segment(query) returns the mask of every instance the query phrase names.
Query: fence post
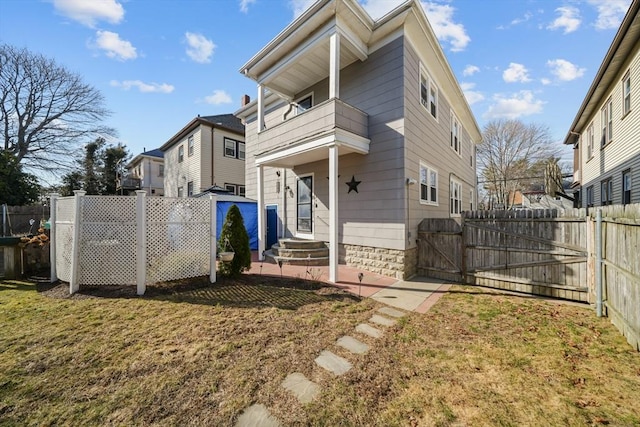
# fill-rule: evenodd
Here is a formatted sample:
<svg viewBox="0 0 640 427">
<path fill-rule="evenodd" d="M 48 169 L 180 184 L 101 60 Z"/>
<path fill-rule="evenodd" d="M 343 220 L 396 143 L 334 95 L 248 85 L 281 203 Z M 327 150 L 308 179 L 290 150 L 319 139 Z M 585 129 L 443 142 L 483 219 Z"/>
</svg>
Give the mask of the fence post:
<svg viewBox="0 0 640 427">
<path fill-rule="evenodd" d="M 467 261 L 466 253 L 465 234 L 465 220 L 466 212 L 463 212 L 461 216 L 461 225 L 460 223 L 461 231 L 460 237 L 461 239 L 461 275 L 462 283 L 466 284 L 468 283 L 467 276 L 467 265 L 466 267 Z"/>
<path fill-rule="evenodd" d="M 72 262 L 70 278 L 70 294 L 76 293 L 79 289 L 79 267 L 80 262 L 79 258 L 80 246 L 80 241 L 82 217 L 82 198 L 86 195 L 86 191 L 82 190 L 74 190 L 74 217 L 73 226 L 72 253 L 72 257 L 71 255 Z"/>
<path fill-rule="evenodd" d="M 214 194 L 210 194 L 210 283 L 216 283 L 216 274 L 217 236 L 217 196 Z"/>
<path fill-rule="evenodd" d="M 146 251 L 147 247 L 146 242 L 146 190 L 136 190 L 136 257 L 137 261 L 136 270 L 137 295 L 144 295 L 146 288 Z"/>
<path fill-rule="evenodd" d="M 602 317 L 603 311 L 603 300 L 602 296 L 603 292 L 602 273 L 602 213 L 601 209 L 597 209 L 596 216 L 596 230 L 595 235 L 596 257 L 595 271 L 596 289 L 596 309 L 597 317 Z"/>
<path fill-rule="evenodd" d="M 56 249 L 57 236 L 56 233 L 56 214 L 58 193 L 49 193 L 50 201 L 50 216 L 49 220 L 50 224 L 50 241 L 49 245 L 50 253 L 50 283 L 53 283 L 57 281 L 56 259 L 57 254 Z"/>
</svg>

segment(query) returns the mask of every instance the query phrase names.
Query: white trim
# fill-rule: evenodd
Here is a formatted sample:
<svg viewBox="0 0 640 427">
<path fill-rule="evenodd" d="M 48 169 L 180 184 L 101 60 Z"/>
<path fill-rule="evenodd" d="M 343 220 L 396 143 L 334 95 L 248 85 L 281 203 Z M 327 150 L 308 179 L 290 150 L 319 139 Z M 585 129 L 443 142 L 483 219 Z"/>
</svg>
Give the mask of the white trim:
<svg viewBox="0 0 640 427">
<path fill-rule="evenodd" d="M 291 117 L 294 117 L 304 112 L 309 110 L 315 106 L 315 100 L 314 91 L 311 91 L 300 97 L 296 98 L 293 102 L 295 105 L 295 109 L 296 107 L 295 114 Z M 311 99 L 311 105 L 308 109 L 300 111 L 299 108 L 299 102 L 309 97 L 310 97 Z"/>
<path fill-rule="evenodd" d="M 328 147 L 329 165 L 329 253 L 329 281 L 336 283 L 338 280 L 338 273 L 339 247 L 338 243 L 339 235 L 339 208 L 338 185 L 339 157 L 338 148 L 335 144 Z"/>
<path fill-rule="evenodd" d="M 450 217 L 460 217 L 462 210 L 462 192 L 463 190 L 462 186 L 462 182 L 457 179 L 453 176 L 450 176 L 449 195 L 449 211 Z M 456 185 L 458 188 L 458 199 L 454 198 L 454 192 L 455 194 L 454 188 Z M 453 200 L 455 204 L 458 212 L 454 212 L 452 209 L 451 203 Z"/>
<path fill-rule="evenodd" d="M 307 239 L 314 239 L 315 222 L 315 216 L 316 210 L 314 205 L 315 191 L 315 173 L 311 172 L 295 176 L 297 177 L 295 182 L 296 186 L 295 197 L 295 224 L 294 233 L 295 237 Z M 301 178 L 305 178 L 310 176 L 312 179 L 312 184 L 310 201 L 311 209 L 311 233 L 298 231 L 298 183 Z"/>
<path fill-rule="evenodd" d="M 419 187 L 419 200 L 420 204 L 424 205 L 435 206 L 439 206 L 440 192 L 438 187 L 439 175 L 438 170 L 429 164 L 421 160 L 420 159 L 419 168 L 419 177 L 418 181 Z M 422 194 L 421 190 L 422 182 L 422 170 L 423 168 L 427 170 L 427 184 L 426 184 L 428 188 L 435 188 L 436 192 L 436 198 L 435 202 L 431 201 L 430 198 L 431 193 L 428 194 L 428 199 L 422 199 Z M 430 177 L 430 172 L 435 172 L 435 176 L 436 180 L 435 185 L 429 185 L 434 183 L 429 183 Z"/>
<path fill-rule="evenodd" d="M 462 125 L 460 121 L 454 111 L 450 108 L 450 148 L 462 159 L 462 136 L 463 132 Z M 452 139 L 454 127 L 454 123 L 458 124 L 457 125 L 457 151 L 455 148 Z"/>
</svg>

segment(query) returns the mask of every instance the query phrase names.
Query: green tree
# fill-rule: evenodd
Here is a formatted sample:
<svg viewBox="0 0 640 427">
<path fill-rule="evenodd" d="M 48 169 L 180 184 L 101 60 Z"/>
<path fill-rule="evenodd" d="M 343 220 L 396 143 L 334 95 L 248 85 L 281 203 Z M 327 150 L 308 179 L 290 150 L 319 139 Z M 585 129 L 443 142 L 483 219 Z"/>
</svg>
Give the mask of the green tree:
<svg viewBox="0 0 640 427">
<path fill-rule="evenodd" d="M 220 262 L 219 272 L 223 276 L 229 276 L 233 277 L 237 276 L 244 271 L 250 269 L 251 265 L 251 253 L 249 243 L 249 237 L 246 231 L 243 218 L 237 205 L 233 204 L 227 213 L 218 242 L 218 251 L 231 251 L 235 252 L 234 259 L 230 262 Z"/>
<path fill-rule="evenodd" d="M 23 172 L 22 167 L 14 156 L 0 150 L 0 204 L 5 204 L 15 206 L 30 204 L 38 200 L 40 191 L 40 186 L 36 176 Z"/>
</svg>

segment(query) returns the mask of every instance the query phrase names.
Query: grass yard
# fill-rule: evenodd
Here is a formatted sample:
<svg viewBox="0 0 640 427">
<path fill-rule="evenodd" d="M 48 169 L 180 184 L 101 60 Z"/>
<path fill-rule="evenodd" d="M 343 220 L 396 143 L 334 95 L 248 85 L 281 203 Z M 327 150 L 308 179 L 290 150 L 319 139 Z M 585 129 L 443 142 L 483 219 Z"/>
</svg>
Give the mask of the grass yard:
<svg viewBox="0 0 640 427">
<path fill-rule="evenodd" d="M 607 319 L 597 319 L 591 309 L 508 295 L 477 288 L 455 286 L 425 315 L 410 313 L 378 339 L 355 335 L 354 327 L 372 316 L 381 305 L 371 300 L 361 300 L 336 289 L 295 280 L 244 275 L 241 280 L 210 285 L 204 280 L 149 288 L 146 297 L 135 297 L 135 289 L 89 289 L 68 299 L 65 288 L 26 282 L 0 282 L 0 425 L 194 425 L 231 426 L 245 407 L 260 402 L 285 425 L 367 426 L 528 425 L 640 425 L 640 354 L 634 351 Z M 321 394 L 313 403 L 302 405 L 280 385 L 287 374 L 297 371 L 321 385 Z M 348 358 L 355 367 L 342 377 L 335 377 L 315 365 L 314 359 L 324 348 Z M 335 345 L 336 339 L 349 333 L 372 346 L 367 355 L 353 356 Z"/>
</svg>

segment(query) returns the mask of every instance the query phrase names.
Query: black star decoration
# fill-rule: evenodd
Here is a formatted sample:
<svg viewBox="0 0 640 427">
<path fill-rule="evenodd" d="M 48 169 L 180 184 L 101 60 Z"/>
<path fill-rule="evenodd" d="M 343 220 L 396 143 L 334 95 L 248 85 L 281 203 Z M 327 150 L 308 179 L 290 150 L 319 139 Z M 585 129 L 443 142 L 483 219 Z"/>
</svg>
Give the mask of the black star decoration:
<svg viewBox="0 0 640 427">
<path fill-rule="evenodd" d="M 349 194 L 352 190 L 358 193 L 358 185 L 362 182 L 360 181 L 356 181 L 354 176 L 352 174 L 352 178 L 350 182 L 346 182 L 346 186 L 347 184 L 349 188 L 348 192 Z"/>
</svg>

